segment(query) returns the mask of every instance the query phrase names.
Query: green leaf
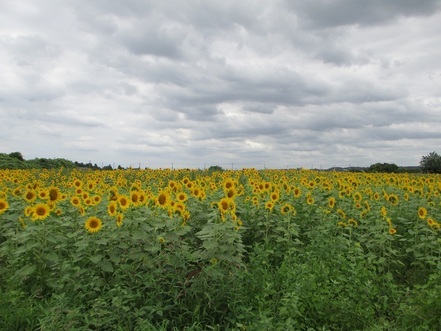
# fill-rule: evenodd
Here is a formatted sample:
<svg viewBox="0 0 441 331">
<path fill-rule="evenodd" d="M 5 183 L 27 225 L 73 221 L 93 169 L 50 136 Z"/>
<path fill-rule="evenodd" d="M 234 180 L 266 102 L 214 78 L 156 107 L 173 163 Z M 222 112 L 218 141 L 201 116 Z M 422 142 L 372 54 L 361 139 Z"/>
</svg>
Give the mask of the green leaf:
<svg viewBox="0 0 441 331">
<path fill-rule="evenodd" d="M 102 260 L 103 256 L 99 254 L 97 255 L 93 255 L 95 256 L 89 257 L 89 259 L 90 261 L 96 264 L 100 262 Z"/>
<path fill-rule="evenodd" d="M 30 275 L 36 270 L 36 266 L 32 265 L 26 265 L 20 269 L 15 273 L 15 277 L 20 278 L 24 278 Z"/>
<path fill-rule="evenodd" d="M 113 272 L 114 270 L 112 263 L 108 260 L 104 260 L 100 262 L 100 266 L 103 271 L 106 272 Z"/>
<path fill-rule="evenodd" d="M 59 256 L 54 252 L 51 252 L 44 254 L 42 257 L 48 261 L 56 263 L 59 262 Z"/>
<path fill-rule="evenodd" d="M 110 260 L 114 263 L 119 263 L 120 259 L 120 257 L 121 255 L 119 250 L 114 249 L 109 252 L 109 256 Z"/>
</svg>

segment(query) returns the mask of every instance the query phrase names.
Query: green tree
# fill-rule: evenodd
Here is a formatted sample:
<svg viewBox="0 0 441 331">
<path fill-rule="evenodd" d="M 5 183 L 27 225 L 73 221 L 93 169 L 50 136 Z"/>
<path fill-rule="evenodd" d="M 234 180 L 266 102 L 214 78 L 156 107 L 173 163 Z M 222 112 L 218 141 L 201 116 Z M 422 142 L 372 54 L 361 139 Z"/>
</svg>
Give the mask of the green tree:
<svg viewBox="0 0 441 331">
<path fill-rule="evenodd" d="M 9 156 L 13 158 L 17 159 L 21 161 L 25 161 L 24 160 L 23 156 L 21 152 L 11 152 L 13 153 L 9 153 Z"/>
<path fill-rule="evenodd" d="M 432 173 L 441 173 L 441 156 L 439 155 L 435 152 L 432 152 L 425 156 L 422 156 L 420 163 L 421 168 L 423 172 Z"/>
<path fill-rule="evenodd" d="M 370 172 L 380 172 L 389 173 L 398 172 L 399 167 L 395 164 L 385 163 L 376 163 L 372 165 L 368 168 L 369 173 Z"/>
</svg>

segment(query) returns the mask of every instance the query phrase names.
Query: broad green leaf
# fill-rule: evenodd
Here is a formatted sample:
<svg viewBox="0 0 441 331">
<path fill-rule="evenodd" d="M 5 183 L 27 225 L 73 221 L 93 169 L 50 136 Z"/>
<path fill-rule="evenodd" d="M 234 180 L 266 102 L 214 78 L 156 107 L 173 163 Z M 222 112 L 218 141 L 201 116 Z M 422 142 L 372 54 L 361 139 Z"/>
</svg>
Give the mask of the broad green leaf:
<svg viewBox="0 0 441 331">
<path fill-rule="evenodd" d="M 89 260 L 94 263 L 96 264 L 100 262 L 102 260 L 103 256 L 99 254 L 98 254 L 96 255 L 95 255 L 91 257 L 89 257 Z"/>
</svg>

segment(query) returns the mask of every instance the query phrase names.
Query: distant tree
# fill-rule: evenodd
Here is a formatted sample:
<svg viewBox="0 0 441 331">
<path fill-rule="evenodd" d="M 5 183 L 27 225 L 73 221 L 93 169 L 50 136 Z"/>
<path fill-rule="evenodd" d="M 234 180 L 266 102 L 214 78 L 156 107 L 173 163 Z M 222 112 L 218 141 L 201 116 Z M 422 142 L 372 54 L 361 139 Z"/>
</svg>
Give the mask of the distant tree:
<svg viewBox="0 0 441 331">
<path fill-rule="evenodd" d="M 389 173 L 398 172 L 399 167 L 395 164 L 387 163 L 376 163 L 372 165 L 368 168 L 369 173 L 370 172 L 378 172 Z"/>
<path fill-rule="evenodd" d="M 422 156 L 422 158 L 420 162 L 421 169 L 423 172 L 432 173 L 441 173 L 441 156 L 439 155 L 435 152 L 432 152 L 425 156 Z"/>
<path fill-rule="evenodd" d="M 23 154 L 22 156 L 21 152 L 11 152 L 13 153 L 9 153 L 9 156 L 13 158 L 17 159 L 21 161 L 24 161 Z"/>
<path fill-rule="evenodd" d="M 215 166 L 211 166 L 208 168 L 208 172 L 210 172 L 221 171 L 225 170 L 220 166 L 216 165 Z"/>
<path fill-rule="evenodd" d="M 105 166 L 101 169 L 104 170 L 113 170 L 112 166 L 110 164 Z"/>
</svg>

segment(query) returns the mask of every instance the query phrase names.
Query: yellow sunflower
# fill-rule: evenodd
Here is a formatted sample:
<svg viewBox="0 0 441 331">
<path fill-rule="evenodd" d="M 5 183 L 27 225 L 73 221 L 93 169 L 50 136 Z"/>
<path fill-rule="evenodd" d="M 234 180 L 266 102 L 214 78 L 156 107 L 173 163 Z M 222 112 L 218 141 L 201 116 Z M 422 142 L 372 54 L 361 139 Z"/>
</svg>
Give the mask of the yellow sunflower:
<svg viewBox="0 0 441 331">
<path fill-rule="evenodd" d="M 50 208 L 47 204 L 41 203 L 34 205 L 33 211 L 32 220 L 43 220 L 47 218 L 49 216 L 50 212 Z"/>
<path fill-rule="evenodd" d="M 336 203 L 336 199 L 334 197 L 330 197 L 328 200 L 328 204 L 329 208 L 333 209 L 334 208 Z"/>
<path fill-rule="evenodd" d="M 158 196 L 156 200 L 156 204 L 162 207 L 167 207 L 170 203 L 170 198 L 166 191 L 162 191 Z"/>
<path fill-rule="evenodd" d="M 296 211 L 294 207 L 291 204 L 287 203 L 286 203 L 281 206 L 281 213 L 285 215 L 288 214 L 296 215 Z"/>
<path fill-rule="evenodd" d="M 218 206 L 218 207 L 222 214 L 223 213 L 224 213 L 229 209 L 230 205 L 230 200 L 227 198 L 223 198 L 219 201 Z"/>
<path fill-rule="evenodd" d="M 4 213 L 9 207 L 9 206 L 8 202 L 4 199 L 0 199 L 0 214 Z"/>
<path fill-rule="evenodd" d="M 182 192 L 179 192 L 177 195 L 177 200 L 180 202 L 184 202 L 187 200 L 187 196 L 186 193 Z"/>
<path fill-rule="evenodd" d="M 280 196 L 280 193 L 277 191 L 275 191 L 270 194 L 271 201 L 275 202 L 279 200 Z"/>
<path fill-rule="evenodd" d="M 117 213 L 117 202 L 115 201 L 110 201 L 107 207 L 108 213 L 111 216 L 115 216 Z"/>
<path fill-rule="evenodd" d="M 418 211 L 418 215 L 420 219 L 425 219 L 427 215 L 427 209 L 424 207 L 419 207 Z"/>
<path fill-rule="evenodd" d="M 102 227 L 102 220 L 94 216 L 91 217 L 90 217 L 86 220 L 85 225 L 86 230 L 91 233 L 95 233 L 99 231 Z"/>
<path fill-rule="evenodd" d="M 388 201 L 394 206 L 398 205 L 399 203 L 399 198 L 397 194 L 390 194 L 388 197 Z"/>
<path fill-rule="evenodd" d="M 61 200 L 61 194 L 58 188 L 53 186 L 51 187 L 50 187 L 48 191 L 49 199 L 51 201 L 56 202 L 60 200 Z"/>
<path fill-rule="evenodd" d="M 121 209 L 125 210 L 129 208 L 131 199 L 130 199 L 125 195 L 122 194 L 118 196 L 118 203 L 121 208 Z"/>
<path fill-rule="evenodd" d="M 121 227 L 123 223 L 123 221 L 124 215 L 122 213 L 118 213 L 116 220 L 116 223 L 118 227 Z"/>
<path fill-rule="evenodd" d="M 274 203 L 271 201 L 267 201 L 265 204 L 265 208 L 270 211 L 272 211 L 274 207 Z"/>
<path fill-rule="evenodd" d="M 27 190 L 24 194 L 24 198 L 27 202 L 31 203 L 31 202 L 35 201 L 35 200 L 37 197 L 37 195 L 34 190 Z"/>
</svg>

